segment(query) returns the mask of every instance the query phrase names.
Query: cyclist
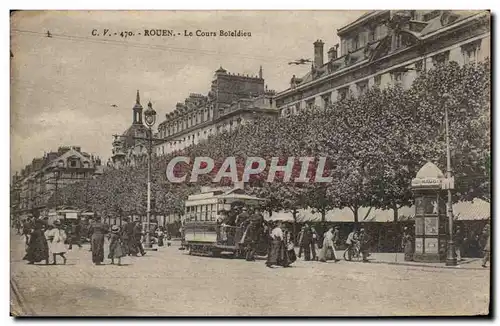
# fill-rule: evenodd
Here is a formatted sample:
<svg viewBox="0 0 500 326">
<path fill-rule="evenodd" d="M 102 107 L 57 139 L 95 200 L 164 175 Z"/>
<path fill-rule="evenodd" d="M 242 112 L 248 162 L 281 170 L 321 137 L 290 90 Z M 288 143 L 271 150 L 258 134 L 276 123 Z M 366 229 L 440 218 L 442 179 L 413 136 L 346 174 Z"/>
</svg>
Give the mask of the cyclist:
<svg viewBox="0 0 500 326">
<path fill-rule="evenodd" d="M 348 259 L 351 260 L 352 256 L 352 254 L 356 252 L 357 250 L 358 244 L 359 242 L 358 237 L 358 233 L 356 228 L 353 229 L 353 230 L 348 236 L 346 243 L 348 246 L 347 251 L 348 249 Z"/>
</svg>

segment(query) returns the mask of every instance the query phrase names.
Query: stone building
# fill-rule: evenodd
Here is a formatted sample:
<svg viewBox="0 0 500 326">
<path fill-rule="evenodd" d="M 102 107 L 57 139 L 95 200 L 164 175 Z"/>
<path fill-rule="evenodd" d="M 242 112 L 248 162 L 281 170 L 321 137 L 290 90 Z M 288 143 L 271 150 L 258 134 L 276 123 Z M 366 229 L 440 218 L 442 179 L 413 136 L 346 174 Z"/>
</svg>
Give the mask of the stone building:
<svg viewBox="0 0 500 326">
<path fill-rule="evenodd" d="M 136 102 L 132 110 L 133 117 L 131 126 L 121 135 L 115 135 L 112 145 L 112 155 L 108 165 L 117 168 L 125 166 L 134 166 L 146 162 L 147 158 L 148 144 L 147 140 L 144 140 L 148 137 L 149 129 L 143 124 L 143 108 L 140 102 L 140 98 L 139 91 L 137 91 L 136 98 Z"/>
<path fill-rule="evenodd" d="M 258 76 L 252 76 L 229 73 L 221 67 L 216 71 L 208 95 L 190 94 L 183 103 L 177 103 L 176 108 L 171 112 L 166 114 L 166 119 L 160 123 L 156 137 L 164 140 L 155 144 L 154 152 L 158 155 L 164 155 L 187 147 L 205 140 L 210 136 L 226 130 L 230 132 L 240 125 L 252 120 L 259 116 L 270 116 L 274 117 L 278 115 L 273 98 L 275 92 L 267 89 L 265 85 L 261 66 Z"/>
<path fill-rule="evenodd" d="M 318 39 L 313 46 L 314 60 L 310 71 L 304 76 L 291 78 L 290 87 L 276 95 L 276 105 L 280 112 L 284 116 L 315 107 L 324 108 L 334 101 L 348 97 L 362 94 L 370 87 L 376 86 L 383 88 L 392 84 L 400 84 L 407 89 L 420 73 L 438 65 L 453 61 L 463 64 L 481 61 L 490 56 L 490 13 L 485 11 L 415 10 L 404 10 L 392 11 L 386 10 L 370 12 L 336 31 L 340 39 L 340 49 L 338 43 L 327 50 L 327 57 L 324 61 L 324 42 Z"/>
<path fill-rule="evenodd" d="M 31 164 L 27 165 L 21 172 L 13 176 L 11 186 L 11 214 L 19 216 L 32 214 L 35 211 L 41 211 L 50 208 L 48 201 L 53 194 L 57 195 L 57 191 L 65 187 L 66 185 L 90 179 L 102 174 L 102 167 L 100 158 L 82 151 L 80 146 L 60 146 L 57 151 L 47 153 L 41 158 L 34 158 Z"/>
</svg>

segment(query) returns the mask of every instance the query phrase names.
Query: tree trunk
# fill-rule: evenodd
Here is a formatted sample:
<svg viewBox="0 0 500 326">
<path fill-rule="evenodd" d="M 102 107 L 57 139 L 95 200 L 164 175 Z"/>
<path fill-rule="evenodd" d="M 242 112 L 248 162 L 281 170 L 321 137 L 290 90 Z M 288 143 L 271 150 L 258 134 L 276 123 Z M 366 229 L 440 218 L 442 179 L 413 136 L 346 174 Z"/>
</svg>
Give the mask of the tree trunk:
<svg viewBox="0 0 500 326">
<path fill-rule="evenodd" d="M 354 217 L 354 223 L 357 225 L 359 223 L 358 208 L 357 206 L 353 207 L 349 207 L 353 213 Z"/>
<path fill-rule="evenodd" d="M 396 203 L 394 203 L 393 206 L 393 220 L 395 223 L 398 222 L 398 208 Z"/>
<path fill-rule="evenodd" d="M 326 209 L 321 209 L 321 219 L 322 223 L 325 223 L 326 221 Z"/>
</svg>

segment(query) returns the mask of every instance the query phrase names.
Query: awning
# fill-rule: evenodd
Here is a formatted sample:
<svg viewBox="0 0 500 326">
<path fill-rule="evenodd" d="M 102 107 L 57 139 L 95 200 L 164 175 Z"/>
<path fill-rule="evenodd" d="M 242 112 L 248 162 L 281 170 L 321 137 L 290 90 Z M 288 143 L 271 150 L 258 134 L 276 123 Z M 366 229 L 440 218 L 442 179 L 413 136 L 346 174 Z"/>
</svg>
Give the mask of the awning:
<svg viewBox="0 0 500 326">
<path fill-rule="evenodd" d="M 480 220 L 486 220 L 490 218 L 491 214 L 491 204 L 481 199 L 475 199 L 472 201 L 455 203 L 453 206 L 453 212 L 455 220 L 461 221 Z M 392 209 L 385 210 L 372 208 L 371 210 L 367 207 L 361 207 L 358 211 L 358 216 L 359 222 L 390 222 L 394 221 L 394 214 Z M 334 209 L 327 212 L 325 218 L 326 222 L 354 222 L 354 213 L 348 208 L 342 209 Z M 318 211 L 313 213 L 313 209 L 299 209 L 297 215 L 297 222 L 321 222 L 321 215 Z M 405 206 L 398 209 L 398 221 L 409 221 L 414 219 L 415 214 L 415 210 L 414 206 Z M 267 212 L 265 215 L 266 220 L 270 220 L 293 221 L 293 216 L 291 212 L 279 211 L 281 212 L 274 212 L 270 217 Z"/>
</svg>

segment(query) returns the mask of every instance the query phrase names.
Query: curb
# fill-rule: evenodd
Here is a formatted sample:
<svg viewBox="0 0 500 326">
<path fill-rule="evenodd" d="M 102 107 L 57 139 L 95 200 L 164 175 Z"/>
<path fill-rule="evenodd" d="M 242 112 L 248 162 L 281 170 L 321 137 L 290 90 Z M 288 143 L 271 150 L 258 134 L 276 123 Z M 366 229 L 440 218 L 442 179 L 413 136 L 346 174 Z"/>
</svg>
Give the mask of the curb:
<svg viewBox="0 0 500 326">
<path fill-rule="evenodd" d="M 35 312 L 31 308 L 26 302 L 25 298 L 20 291 L 17 284 L 15 280 L 10 279 L 10 286 L 13 294 L 13 298 L 11 298 L 11 315 L 14 317 L 29 317 L 36 316 Z M 13 300 L 17 301 L 18 307 L 14 307 Z"/>
<path fill-rule="evenodd" d="M 472 260 L 467 262 L 463 262 L 461 265 L 453 266 L 429 265 L 422 263 L 417 263 L 415 264 L 411 263 L 397 262 L 377 261 L 371 260 L 370 263 L 375 264 L 399 265 L 402 266 L 423 267 L 428 268 L 449 269 L 462 270 L 489 270 L 489 268 L 470 267 L 464 268 L 460 268 L 464 265 L 469 264 L 478 260 Z"/>
</svg>

